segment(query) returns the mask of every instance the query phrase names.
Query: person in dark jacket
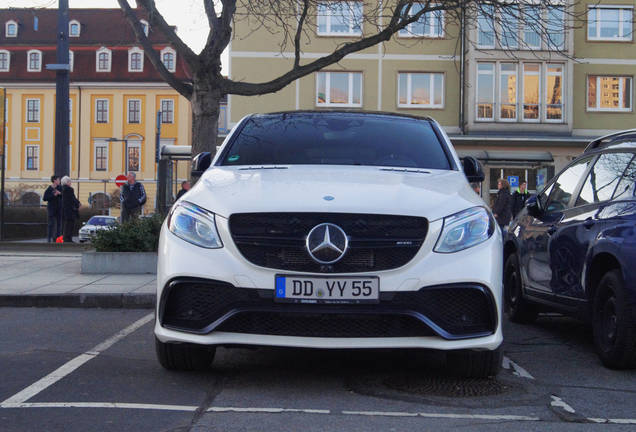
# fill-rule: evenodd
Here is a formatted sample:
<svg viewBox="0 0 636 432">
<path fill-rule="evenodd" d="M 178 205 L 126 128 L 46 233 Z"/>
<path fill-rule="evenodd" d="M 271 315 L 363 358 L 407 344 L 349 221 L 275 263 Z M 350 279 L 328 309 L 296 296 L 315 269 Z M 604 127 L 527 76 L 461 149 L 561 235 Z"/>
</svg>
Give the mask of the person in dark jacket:
<svg viewBox="0 0 636 432">
<path fill-rule="evenodd" d="M 498 224 L 502 230 L 508 225 L 512 217 L 512 198 L 508 181 L 504 179 L 499 179 L 497 184 L 498 190 L 492 209 L 493 213 Z"/>
<path fill-rule="evenodd" d="M 524 206 L 526 201 L 530 195 L 527 189 L 527 183 L 523 181 L 520 185 L 519 190 L 514 192 L 512 196 L 512 218 L 516 217 L 518 213 L 522 210 Z"/>
<path fill-rule="evenodd" d="M 47 228 L 47 238 L 48 242 L 53 242 L 61 235 L 62 229 L 62 188 L 60 185 L 60 180 L 58 176 L 53 175 L 51 178 L 51 184 L 44 193 L 43 200 L 47 202 L 48 225 Z"/>
<path fill-rule="evenodd" d="M 121 215 L 121 222 L 123 223 L 133 218 L 139 217 L 141 211 L 141 207 L 146 203 L 146 191 L 141 183 L 136 182 L 136 176 L 134 172 L 129 172 L 127 176 L 127 183 L 122 186 L 120 193 Z"/>
<path fill-rule="evenodd" d="M 72 237 L 77 219 L 79 219 L 79 210 L 81 204 L 74 194 L 74 190 L 71 186 L 71 179 L 67 175 L 61 178 L 62 192 L 62 208 L 63 230 L 63 239 L 64 243 L 72 243 Z"/>
<path fill-rule="evenodd" d="M 191 185 L 189 181 L 183 181 L 181 185 L 181 189 L 177 194 L 176 198 L 177 200 L 182 197 L 185 193 L 189 191 L 191 187 Z"/>
</svg>

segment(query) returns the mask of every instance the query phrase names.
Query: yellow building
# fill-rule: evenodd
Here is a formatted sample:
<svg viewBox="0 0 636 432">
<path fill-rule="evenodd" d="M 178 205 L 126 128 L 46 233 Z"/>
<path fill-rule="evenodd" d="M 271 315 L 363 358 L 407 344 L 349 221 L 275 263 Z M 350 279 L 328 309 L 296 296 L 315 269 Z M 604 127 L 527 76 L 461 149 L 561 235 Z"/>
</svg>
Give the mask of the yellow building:
<svg viewBox="0 0 636 432">
<path fill-rule="evenodd" d="M 162 111 L 161 144 L 190 145 L 191 127 L 190 103 L 163 81 L 137 44 L 131 30 L 120 9 L 72 9 L 70 13 L 70 57 L 71 61 L 70 110 L 70 175 L 81 203 L 119 215 L 119 210 L 108 205 L 118 189 L 113 181 L 117 175 L 133 171 L 144 185 L 148 195 L 145 212 L 154 212 L 157 171 L 155 160 L 156 124 L 157 111 Z M 0 9 L 0 18 L 5 25 L 0 40 L 0 87 L 6 88 L 6 175 L 5 193 L 11 204 L 36 204 L 49 184 L 54 170 L 55 108 L 55 73 L 46 70 L 46 64 L 56 63 L 55 38 L 57 11 L 48 9 Z M 155 32 L 144 22 L 150 39 L 167 68 L 183 79 L 188 76 L 184 64 L 159 32 Z M 186 178 L 185 165 L 176 178 Z"/>
</svg>

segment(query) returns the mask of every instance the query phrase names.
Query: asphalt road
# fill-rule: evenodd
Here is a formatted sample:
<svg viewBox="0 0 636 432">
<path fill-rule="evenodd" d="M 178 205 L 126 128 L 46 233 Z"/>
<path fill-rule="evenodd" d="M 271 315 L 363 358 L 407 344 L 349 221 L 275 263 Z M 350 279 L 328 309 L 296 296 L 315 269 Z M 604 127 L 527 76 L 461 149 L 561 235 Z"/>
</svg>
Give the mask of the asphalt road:
<svg viewBox="0 0 636 432">
<path fill-rule="evenodd" d="M 450 377 L 444 369 L 443 355 L 428 352 L 338 351 L 283 349 L 219 349 L 213 369 L 205 373 L 177 373 L 164 371 L 155 360 L 152 333 L 152 315 L 146 310 L 111 310 L 0 308 L 0 429 L 4 431 L 286 431 L 426 431 L 456 429 L 476 431 L 525 431 L 636 430 L 636 371 L 613 371 L 603 368 L 596 357 L 584 326 L 570 319 L 546 316 L 533 326 L 505 325 L 505 368 L 496 380 L 462 380 Z"/>
</svg>

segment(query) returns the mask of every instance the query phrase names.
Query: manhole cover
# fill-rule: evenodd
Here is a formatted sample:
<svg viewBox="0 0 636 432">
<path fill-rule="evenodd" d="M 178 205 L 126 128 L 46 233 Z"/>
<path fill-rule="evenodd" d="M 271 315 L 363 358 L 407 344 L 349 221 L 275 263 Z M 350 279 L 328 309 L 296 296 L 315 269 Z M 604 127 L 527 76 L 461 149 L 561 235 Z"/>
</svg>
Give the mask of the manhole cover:
<svg viewBox="0 0 636 432">
<path fill-rule="evenodd" d="M 445 397 L 464 397 L 487 396 L 499 395 L 506 392 L 510 387 L 493 379 L 471 379 L 448 376 L 425 376 L 416 377 L 408 376 L 391 377 L 384 380 L 383 384 L 392 389 L 399 391 L 416 395 L 440 396 Z"/>
</svg>

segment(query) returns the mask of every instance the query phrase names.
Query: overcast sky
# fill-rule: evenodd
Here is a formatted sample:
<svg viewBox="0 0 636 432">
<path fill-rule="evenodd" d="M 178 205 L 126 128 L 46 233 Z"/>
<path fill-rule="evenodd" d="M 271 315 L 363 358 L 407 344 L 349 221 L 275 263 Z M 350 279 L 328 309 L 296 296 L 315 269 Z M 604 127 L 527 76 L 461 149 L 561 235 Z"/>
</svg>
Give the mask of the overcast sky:
<svg viewBox="0 0 636 432">
<path fill-rule="evenodd" d="M 203 48 L 208 32 L 207 18 L 205 16 L 202 0 L 155 0 L 158 8 L 168 23 L 177 26 L 178 35 L 197 53 Z M 55 0 L 0 0 L 0 8 L 15 7 L 57 7 L 59 1 Z M 69 0 L 69 4 L 70 8 L 119 8 L 118 4 L 116 0 Z M 227 55 L 223 55 L 223 73 L 227 73 Z M 134 1 L 130 0 L 131 5 L 134 6 Z"/>
</svg>

